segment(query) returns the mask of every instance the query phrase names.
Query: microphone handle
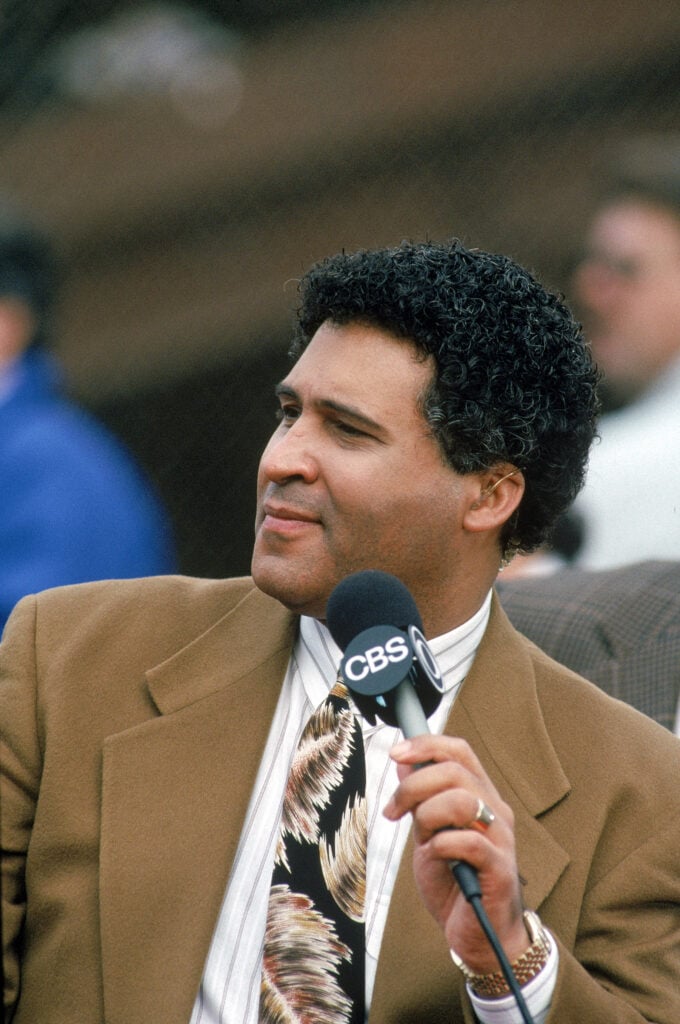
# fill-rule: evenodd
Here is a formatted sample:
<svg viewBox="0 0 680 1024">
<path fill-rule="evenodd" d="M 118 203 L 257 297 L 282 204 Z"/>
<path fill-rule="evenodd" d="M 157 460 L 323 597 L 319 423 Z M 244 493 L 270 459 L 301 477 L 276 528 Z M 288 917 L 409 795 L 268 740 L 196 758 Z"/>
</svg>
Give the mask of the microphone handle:
<svg viewBox="0 0 680 1024">
<path fill-rule="evenodd" d="M 394 711 L 399 727 L 405 738 L 412 738 L 419 735 L 428 734 L 430 729 L 420 701 L 414 687 L 407 677 L 396 688 L 393 695 Z"/>
<path fill-rule="evenodd" d="M 410 738 L 430 732 L 427 720 L 418 697 L 413 686 L 409 680 L 405 679 L 396 688 L 393 695 L 395 716 L 399 726 L 405 738 Z M 481 890 L 476 869 L 465 861 L 454 860 L 449 862 L 450 869 L 465 898 L 468 902 L 475 897 L 481 897 Z"/>
</svg>

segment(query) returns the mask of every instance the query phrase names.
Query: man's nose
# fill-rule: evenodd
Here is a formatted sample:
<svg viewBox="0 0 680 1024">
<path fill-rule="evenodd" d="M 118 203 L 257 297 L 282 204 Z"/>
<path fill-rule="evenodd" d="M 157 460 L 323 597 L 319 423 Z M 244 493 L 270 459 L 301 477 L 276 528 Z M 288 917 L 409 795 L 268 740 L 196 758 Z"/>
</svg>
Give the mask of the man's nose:
<svg viewBox="0 0 680 1024">
<path fill-rule="evenodd" d="M 318 454 L 311 430 L 302 424 L 301 420 L 298 420 L 284 431 L 278 431 L 273 435 L 264 451 L 260 465 L 261 470 L 272 482 L 281 483 L 291 479 L 301 479 L 307 482 L 313 481 L 318 476 Z"/>
</svg>

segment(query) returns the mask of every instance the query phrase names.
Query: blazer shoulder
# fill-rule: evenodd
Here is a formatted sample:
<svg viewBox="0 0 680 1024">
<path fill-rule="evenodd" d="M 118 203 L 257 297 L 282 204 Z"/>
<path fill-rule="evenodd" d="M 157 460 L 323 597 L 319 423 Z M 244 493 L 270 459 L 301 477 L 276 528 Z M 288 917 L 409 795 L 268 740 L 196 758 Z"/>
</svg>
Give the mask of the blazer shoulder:
<svg viewBox="0 0 680 1024">
<path fill-rule="evenodd" d="M 196 608 L 204 608 L 220 605 L 228 609 L 236 604 L 251 591 L 257 589 L 250 576 L 222 579 L 209 579 L 176 574 L 164 574 L 130 579 L 110 579 L 51 588 L 36 595 L 38 611 L 44 615 L 68 614 L 74 612 L 81 614 L 86 608 L 103 608 L 110 614 L 136 603 L 142 604 L 146 607 L 157 605 L 178 609 L 183 612 Z"/>
<path fill-rule="evenodd" d="M 121 644 L 142 649 L 160 660 L 201 634 L 249 597 L 259 603 L 278 605 L 257 589 L 250 577 L 217 580 L 174 575 L 163 575 L 136 579 L 106 580 L 54 588 L 26 597 L 19 602 L 7 623 L 3 640 L 9 647 L 25 637 L 40 650 L 55 651 L 114 643 L 120 648 Z"/>
</svg>

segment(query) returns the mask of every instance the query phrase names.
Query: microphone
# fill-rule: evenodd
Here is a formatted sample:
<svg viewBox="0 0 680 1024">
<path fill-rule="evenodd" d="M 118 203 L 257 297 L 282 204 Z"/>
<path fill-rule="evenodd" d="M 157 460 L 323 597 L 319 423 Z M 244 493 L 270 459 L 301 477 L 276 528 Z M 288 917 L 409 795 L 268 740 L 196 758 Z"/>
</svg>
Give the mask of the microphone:
<svg viewBox="0 0 680 1024">
<path fill-rule="evenodd" d="M 414 599 L 403 582 L 391 574 L 375 570 L 364 570 L 348 576 L 339 583 L 330 595 L 327 607 L 327 623 L 333 639 L 345 653 L 341 665 L 343 677 L 361 713 L 374 725 L 376 715 L 389 725 L 398 726 L 407 738 L 428 732 L 427 718 L 439 704 L 444 690 L 441 673 L 422 632 L 422 622 Z"/>
<path fill-rule="evenodd" d="M 406 738 L 429 733 L 427 718 L 439 705 L 443 692 L 443 682 L 440 670 L 422 632 L 422 622 L 415 602 L 407 587 L 396 576 L 377 570 L 363 570 L 345 577 L 333 590 L 327 603 L 326 620 L 333 639 L 344 652 L 341 667 L 342 676 L 361 714 L 374 724 L 376 715 L 387 724 L 398 727 Z M 451 861 L 451 870 L 467 901 L 481 895 L 477 871 L 464 861 Z"/>
<path fill-rule="evenodd" d="M 377 570 L 362 570 L 346 577 L 331 591 L 326 610 L 326 622 L 332 637 L 344 653 L 341 665 L 342 676 L 360 712 L 374 725 L 376 716 L 388 724 L 399 727 L 406 738 L 429 733 L 427 718 L 439 705 L 443 692 L 443 682 L 440 670 L 422 632 L 422 622 L 415 602 L 407 587 L 396 576 Z M 463 895 L 472 908 L 495 954 L 525 1024 L 534 1024 L 515 976 L 483 907 L 481 890 L 476 869 L 465 861 L 454 860 L 448 863 Z"/>
</svg>

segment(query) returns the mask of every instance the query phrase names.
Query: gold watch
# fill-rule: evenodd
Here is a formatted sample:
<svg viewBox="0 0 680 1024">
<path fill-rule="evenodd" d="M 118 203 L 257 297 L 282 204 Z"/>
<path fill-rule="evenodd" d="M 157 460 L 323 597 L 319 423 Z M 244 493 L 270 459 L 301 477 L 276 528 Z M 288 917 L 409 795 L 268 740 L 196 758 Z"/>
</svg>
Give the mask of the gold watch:
<svg viewBox="0 0 680 1024">
<path fill-rule="evenodd" d="M 537 914 L 533 911 L 524 910 L 523 919 L 532 944 L 511 966 L 513 972 L 521 988 L 539 974 L 548 961 L 551 947 L 549 938 Z M 501 971 L 484 974 L 476 974 L 469 969 L 455 952 L 451 950 L 452 959 L 463 974 L 467 983 L 478 996 L 489 998 L 496 998 L 506 995 L 511 991 Z"/>
</svg>

